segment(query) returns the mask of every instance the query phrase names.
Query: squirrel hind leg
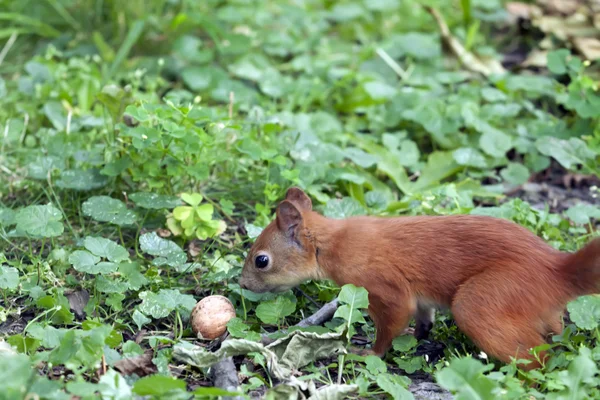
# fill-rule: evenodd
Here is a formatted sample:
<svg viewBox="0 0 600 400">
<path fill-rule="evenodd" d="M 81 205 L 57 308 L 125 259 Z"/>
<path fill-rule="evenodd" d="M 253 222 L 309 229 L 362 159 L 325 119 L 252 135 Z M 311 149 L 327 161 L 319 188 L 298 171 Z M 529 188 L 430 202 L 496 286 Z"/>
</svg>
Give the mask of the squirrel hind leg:
<svg viewBox="0 0 600 400">
<path fill-rule="evenodd" d="M 456 295 L 451 308 L 452 314 L 459 329 L 467 335 L 479 349 L 505 363 L 510 363 L 513 359 L 531 361 L 526 364 L 519 364 L 520 369 L 529 370 L 541 367 L 534 354 L 529 353 L 531 349 L 546 343 L 545 334 L 538 327 L 547 325 L 536 315 L 517 314 L 502 307 L 500 302 L 489 298 L 490 291 L 485 290 L 485 278 L 480 281 L 472 281 L 461 287 Z M 544 360 L 547 352 L 541 351 L 536 355 L 540 360 Z M 478 293 L 484 293 L 480 297 Z M 537 319 L 540 323 L 536 324 Z"/>
</svg>

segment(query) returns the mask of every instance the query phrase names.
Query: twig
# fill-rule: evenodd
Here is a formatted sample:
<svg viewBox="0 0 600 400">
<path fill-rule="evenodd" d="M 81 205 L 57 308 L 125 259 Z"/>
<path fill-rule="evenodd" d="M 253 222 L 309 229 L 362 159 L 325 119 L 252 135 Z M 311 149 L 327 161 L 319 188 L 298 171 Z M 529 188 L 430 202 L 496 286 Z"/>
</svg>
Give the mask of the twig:
<svg viewBox="0 0 600 400">
<path fill-rule="evenodd" d="M 503 74 L 507 72 L 502 65 L 495 60 L 491 60 L 485 63 L 478 59 L 474 54 L 470 52 L 452 35 L 448 26 L 438 10 L 432 7 L 426 6 L 424 7 L 432 16 L 435 20 L 439 28 L 443 40 L 458 59 L 462 66 L 468 70 L 474 72 L 479 73 L 487 77 L 494 74 Z"/>
<path fill-rule="evenodd" d="M 233 111 L 234 97 L 234 93 L 232 90 L 229 94 L 229 106 L 228 111 L 229 119 L 231 120 L 233 117 Z"/>
<path fill-rule="evenodd" d="M 409 75 L 408 71 L 404 71 L 404 69 L 394 60 L 381 48 L 376 48 L 376 52 L 383 61 L 398 75 L 401 80 L 406 80 Z"/>
<path fill-rule="evenodd" d="M 320 309 L 312 315 L 300 321 L 296 326 L 299 327 L 307 327 L 312 326 L 319 325 L 331 319 L 335 313 L 337 309 L 338 305 L 338 300 L 337 298 L 332 301 L 326 304 Z"/>
<path fill-rule="evenodd" d="M 5 45 L 0 53 L 0 64 L 1 66 L 6 56 L 14 44 L 18 36 L 19 35 L 15 32 L 14 31 L 7 41 Z"/>
<path fill-rule="evenodd" d="M 107 371 L 107 366 L 106 361 L 104 353 L 102 356 L 102 375 L 105 375 Z"/>
<path fill-rule="evenodd" d="M 211 379 L 213 382 L 214 386 L 230 392 L 235 392 L 239 391 L 239 381 L 236 367 L 232 357 L 228 357 L 212 365 L 210 372 Z M 242 400 L 242 396 L 229 396 L 223 398 L 229 400 Z"/>
<path fill-rule="evenodd" d="M 317 307 L 319 307 L 318 303 L 299 288 L 295 288 L 295 290 L 299 292 L 301 294 L 313 304 Z"/>
<path fill-rule="evenodd" d="M 306 328 L 306 327 L 319 325 L 331 319 L 335 313 L 337 309 L 338 305 L 338 300 L 337 298 L 332 301 L 326 304 L 322 307 L 316 312 L 312 315 L 300 321 L 295 327 Z M 261 339 L 261 343 L 266 345 L 275 341 L 266 335 L 262 335 Z M 283 329 L 282 332 L 286 332 Z"/>
</svg>

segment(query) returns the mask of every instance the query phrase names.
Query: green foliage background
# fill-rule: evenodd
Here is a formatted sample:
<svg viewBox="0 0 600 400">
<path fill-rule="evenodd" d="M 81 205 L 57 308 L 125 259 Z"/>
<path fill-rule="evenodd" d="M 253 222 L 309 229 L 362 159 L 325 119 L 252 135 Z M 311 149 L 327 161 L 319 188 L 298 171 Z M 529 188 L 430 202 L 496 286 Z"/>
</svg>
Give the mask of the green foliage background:
<svg viewBox="0 0 600 400">
<path fill-rule="evenodd" d="M 460 66 L 444 49 L 435 22 L 422 5 L 436 6 L 458 40 L 485 60 L 500 57 L 502 49 L 519 34 L 495 29 L 505 16 L 503 1 L 381 0 L 357 1 L 78 0 L 0 1 L 0 248 L 1 333 L 0 396 L 12 399 L 35 393 L 40 398 L 129 398 L 134 394 L 164 398 L 206 398 L 220 394 L 194 382 L 209 382 L 205 371 L 177 365 L 171 354 L 173 343 L 194 340 L 187 318 L 196 301 L 209 294 L 223 294 L 233 302 L 238 315 L 229 326 L 231 336 L 259 340 L 261 334 L 290 326 L 337 296 L 340 289 L 328 282 L 309 282 L 298 292 L 258 295 L 241 290 L 236 283 L 248 244 L 272 218 L 274 207 L 292 184 L 306 189 L 320 212 L 335 219 L 355 215 L 487 214 L 510 219 L 529 228 L 560 250 L 573 251 L 588 241 L 600 212 L 597 188 L 589 188 L 591 203 L 543 210 L 509 194 L 536 174 L 547 170 L 600 176 L 600 96 L 595 65 L 563 49 L 549 53 L 547 70 L 482 77 Z M 419 353 L 415 339 L 399 338 L 386 361 L 348 357 L 302 370 L 320 385 L 334 385 L 336 373 L 359 388 L 356 397 L 409 398 L 407 373 L 425 372 L 461 398 L 595 398 L 598 394 L 598 297 L 589 295 L 570 304 L 565 333 L 555 338 L 550 361 L 543 370 L 527 374 L 487 359 L 456 329 L 448 313 L 439 313 L 431 339 L 445 346 L 435 361 Z M 344 303 L 333 321 L 315 330 L 324 332 L 347 327 L 372 339 L 375 331 L 362 306 L 355 309 Z M 257 355 L 254 370 L 240 366 L 244 393 L 263 393 L 275 386 Z M 114 367 L 118 361 L 140 355 L 150 348 L 155 375 L 123 377 Z M 73 306 L 73 294 L 87 298 L 81 310 Z M 358 294 L 345 287 L 344 298 Z M 108 372 L 97 378 L 104 362 Z"/>
</svg>

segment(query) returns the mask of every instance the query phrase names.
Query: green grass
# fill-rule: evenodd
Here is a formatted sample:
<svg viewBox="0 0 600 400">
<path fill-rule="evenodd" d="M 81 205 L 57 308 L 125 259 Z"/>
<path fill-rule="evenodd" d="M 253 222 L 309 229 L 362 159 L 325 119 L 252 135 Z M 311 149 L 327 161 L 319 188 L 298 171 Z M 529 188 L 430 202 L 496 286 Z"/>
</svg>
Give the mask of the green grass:
<svg viewBox="0 0 600 400">
<path fill-rule="evenodd" d="M 598 67 L 557 43 L 544 69 L 485 76 L 468 71 L 442 44 L 436 23 L 423 5 L 435 6 L 463 47 L 481 57 L 499 58 L 516 41 L 529 49 L 539 47 L 538 33 L 502 28 L 502 1 L 381 0 L 375 1 L 142 1 L 86 0 L 0 1 L 0 239 L 0 398 L 131 398 L 135 395 L 174 399 L 218 397 L 206 365 L 198 369 L 183 360 L 187 342 L 215 348 L 215 342 L 196 340 L 189 324 L 190 310 L 201 297 L 219 293 L 231 299 L 237 313 L 227 330 L 243 349 L 235 359 L 241 378 L 241 393 L 293 398 L 301 386 L 290 370 L 267 363 L 268 353 L 245 343 L 290 327 L 339 295 L 344 308 L 330 323 L 309 329 L 319 336 L 302 345 L 325 343 L 334 355 L 355 333 L 374 340 L 374 326 L 365 313 L 366 292 L 350 286 L 341 289 L 329 282 L 310 282 L 280 295 L 242 292 L 237 281 L 248 245 L 274 216 L 274 208 L 290 185 L 305 188 L 319 211 L 336 218 L 358 215 L 486 214 L 510 219 L 532 230 L 559 250 L 575 251 L 591 238 L 600 215 L 597 186 L 573 189 L 585 202 L 564 206 L 547 197 L 543 205 L 529 203 L 518 189 L 548 172 L 557 181 L 571 173 L 600 178 L 600 98 L 596 77 Z M 597 398 L 600 384 L 597 374 L 599 301 L 594 295 L 570 303 L 564 333 L 554 338 L 550 360 L 542 370 L 526 373 L 485 357 L 454 325 L 450 313 L 440 312 L 429 342 L 399 337 L 386 360 L 335 355 L 300 365 L 301 379 L 333 392 L 332 398 L 412 398 L 407 388 L 415 374 L 424 374 L 463 398 Z M 121 369 L 126 360 L 148 354 L 144 367 L 129 375 Z M 78 307 L 73 297 L 85 299 Z"/>
</svg>

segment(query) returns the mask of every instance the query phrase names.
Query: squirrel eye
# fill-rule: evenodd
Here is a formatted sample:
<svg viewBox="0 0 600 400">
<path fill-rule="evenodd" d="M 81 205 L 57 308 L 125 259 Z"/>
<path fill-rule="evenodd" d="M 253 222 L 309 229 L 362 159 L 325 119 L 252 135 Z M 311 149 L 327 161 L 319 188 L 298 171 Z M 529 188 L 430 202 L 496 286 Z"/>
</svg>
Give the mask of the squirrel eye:
<svg viewBox="0 0 600 400">
<path fill-rule="evenodd" d="M 256 257 L 255 262 L 255 266 L 260 269 L 266 268 L 269 264 L 269 257 L 265 255 L 260 255 Z"/>
</svg>

